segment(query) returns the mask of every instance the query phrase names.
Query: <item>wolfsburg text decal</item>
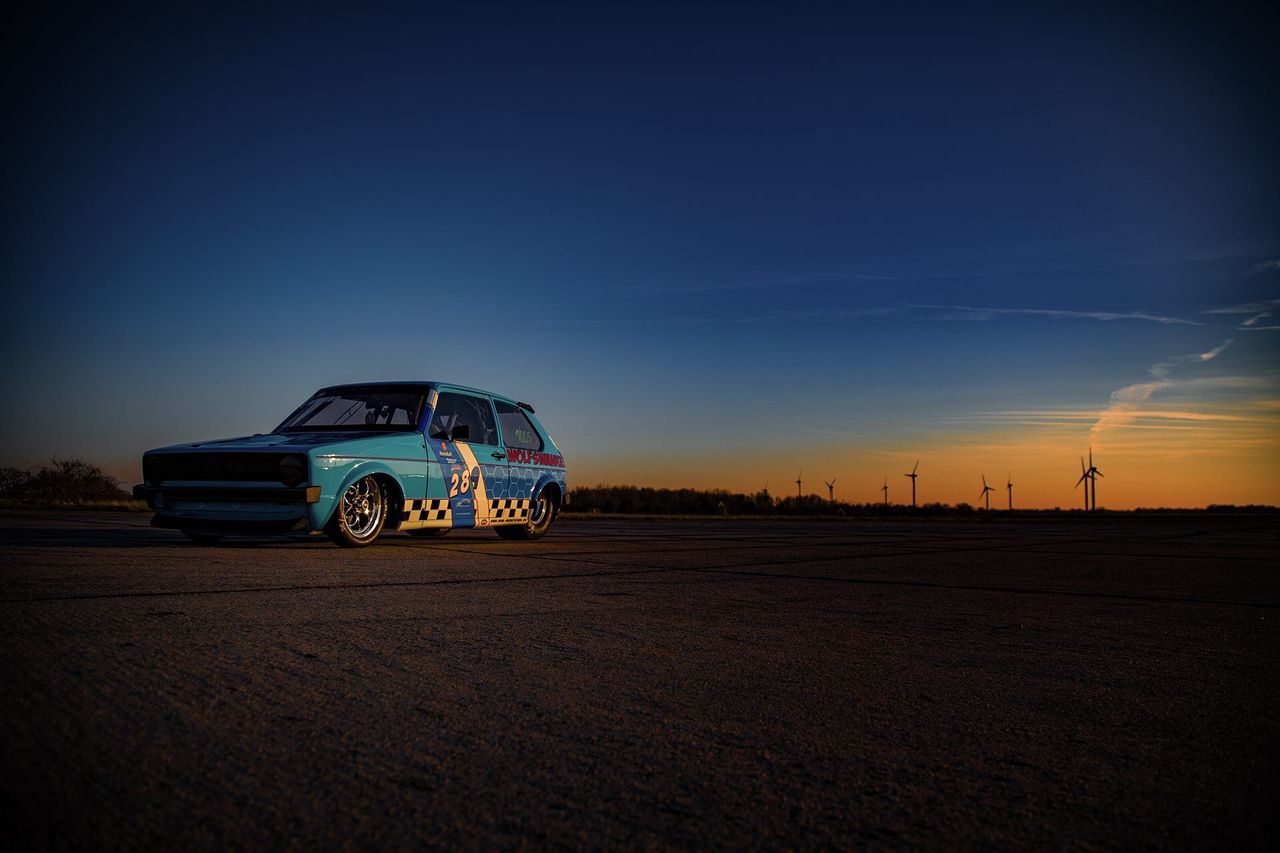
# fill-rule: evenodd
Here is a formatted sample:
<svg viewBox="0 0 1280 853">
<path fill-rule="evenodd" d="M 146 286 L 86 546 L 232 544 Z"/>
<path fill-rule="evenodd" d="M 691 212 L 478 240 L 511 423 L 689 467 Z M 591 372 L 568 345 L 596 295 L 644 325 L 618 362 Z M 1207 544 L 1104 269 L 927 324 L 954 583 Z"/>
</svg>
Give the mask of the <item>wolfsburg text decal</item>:
<svg viewBox="0 0 1280 853">
<path fill-rule="evenodd" d="M 507 447 L 508 461 L 515 464 L 529 464 L 547 467 L 564 468 L 564 463 L 563 457 L 559 455 Z"/>
</svg>

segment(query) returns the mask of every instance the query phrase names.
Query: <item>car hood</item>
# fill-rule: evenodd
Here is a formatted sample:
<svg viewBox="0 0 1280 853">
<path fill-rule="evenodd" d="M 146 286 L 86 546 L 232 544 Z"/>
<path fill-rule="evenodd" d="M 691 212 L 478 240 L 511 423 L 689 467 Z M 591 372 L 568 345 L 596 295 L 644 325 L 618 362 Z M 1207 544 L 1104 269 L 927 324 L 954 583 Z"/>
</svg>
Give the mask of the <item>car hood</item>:
<svg viewBox="0 0 1280 853">
<path fill-rule="evenodd" d="M 420 433 L 380 432 L 318 432 L 281 434 L 275 433 L 174 445 L 155 449 L 160 452 L 196 451 L 203 450 L 226 451 L 247 451 L 276 449 L 285 450 L 293 449 L 306 450 L 332 445 L 344 445 L 355 441 L 403 436 L 420 438 Z"/>
</svg>

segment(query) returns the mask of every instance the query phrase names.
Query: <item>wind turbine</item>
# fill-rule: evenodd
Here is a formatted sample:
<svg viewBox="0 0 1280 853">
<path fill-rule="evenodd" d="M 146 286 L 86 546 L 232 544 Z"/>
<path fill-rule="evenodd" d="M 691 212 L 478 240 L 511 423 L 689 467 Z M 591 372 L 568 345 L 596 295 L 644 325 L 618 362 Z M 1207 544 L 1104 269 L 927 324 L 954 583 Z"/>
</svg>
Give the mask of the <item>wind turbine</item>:
<svg viewBox="0 0 1280 853">
<path fill-rule="evenodd" d="M 834 504 L 834 486 L 838 479 L 834 478 L 829 482 L 825 482 L 829 490 L 829 501 Z"/>
<path fill-rule="evenodd" d="M 801 490 L 802 486 L 802 469 L 796 481 L 797 489 L 797 497 L 799 501 L 802 496 Z"/>
<path fill-rule="evenodd" d="M 986 483 L 984 473 L 982 477 L 983 483 L 983 489 L 980 495 L 981 498 L 985 498 L 986 504 L 986 508 L 989 512 L 990 504 L 989 493 L 994 489 Z"/>
<path fill-rule="evenodd" d="M 887 481 L 887 475 L 886 475 L 884 484 L 881 489 L 884 494 L 884 503 L 887 508 L 889 506 L 888 491 L 889 489 Z"/>
<path fill-rule="evenodd" d="M 916 508 L 916 479 L 918 475 L 917 472 L 919 460 L 917 460 L 912 472 L 908 474 L 903 475 L 912 479 L 912 507 Z"/>
<path fill-rule="evenodd" d="M 1080 458 L 1082 474 L 1073 488 L 1078 488 L 1083 483 L 1085 484 L 1084 495 L 1084 508 L 1087 512 L 1090 508 L 1089 497 L 1089 472 L 1085 465 L 1083 457 Z"/>
<path fill-rule="evenodd" d="M 1011 471 L 1007 476 L 1007 482 L 1006 487 L 1008 491 L 1008 498 L 1009 510 L 1011 513 L 1013 509 L 1012 494 L 1013 485 L 1011 481 Z"/>
<path fill-rule="evenodd" d="M 1094 466 L 1092 455 L 1092 449 L 1090 446 L 1089 453 L 1089 464 L 1088 473 L 1092 490 L 1091 499 L 1093 510 L 1097 511 L 1096 486 L 1096 478 L 1104 476 L 1096 466 Z"/>
</svg>

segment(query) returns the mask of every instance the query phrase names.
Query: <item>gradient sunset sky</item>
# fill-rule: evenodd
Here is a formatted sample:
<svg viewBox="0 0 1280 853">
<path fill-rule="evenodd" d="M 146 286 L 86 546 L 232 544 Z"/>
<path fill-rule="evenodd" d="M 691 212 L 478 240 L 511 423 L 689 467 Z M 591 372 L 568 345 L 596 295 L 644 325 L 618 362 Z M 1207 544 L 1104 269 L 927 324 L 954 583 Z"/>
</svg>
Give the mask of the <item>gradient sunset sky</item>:
<svg viewBox="0 0 1280 853">
<path fill-rule="evenodd" d="M 1103 507 L 1280 503 L 1280 123 L 1274 20 L 1220 3 L 1119 10 L 1110 5 L 821 4 L 68 4 L 13 23 L 7 36 L 3 392 L 11 412 L 0 428 L 0 465 L 25 465 L 82 455 L 135 482 L 141 451 L 158 445 L 267 431 L 319 386 L 347 381 L 444 378 L 532 401 L 568 459 L 571 484 L 619 483 L 792 493 L 801 470 L 807 491 L 872 502 L 887 475 L 893 501 L 909 500 L 911 464 L 920 459 L 920 501 L 977 502 L 983 473 L 1000 491 L 1011 476 L 1019 507 L 1079 506 L 1079 457 L 1094 447 Z"/>
</svg>

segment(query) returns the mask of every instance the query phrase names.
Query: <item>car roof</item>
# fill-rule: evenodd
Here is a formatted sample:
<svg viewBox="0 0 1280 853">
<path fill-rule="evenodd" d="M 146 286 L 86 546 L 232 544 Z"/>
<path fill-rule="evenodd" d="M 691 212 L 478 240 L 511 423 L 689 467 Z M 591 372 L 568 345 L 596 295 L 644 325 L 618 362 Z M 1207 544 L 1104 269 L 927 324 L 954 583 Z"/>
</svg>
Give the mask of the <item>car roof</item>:
<svg viewBox="0 0 1280 853">
<path fill-rule="evenodd" d="M 330 390 L 348 388 L 359 388 L 372 386 L 391 387 L 401 386 L 406 387 L 431 387 L 436 388 L 442 386 L 452 389 L 486 395 L 502 399 L 514 403 L 516 398 L 486 390 L 450 382 L 431 380 L 414 381 L 410 380 L 395 380 L 393 381 L 376 381 L 349 383 L 322 386 L 323 389 Z"/>
</svg>

